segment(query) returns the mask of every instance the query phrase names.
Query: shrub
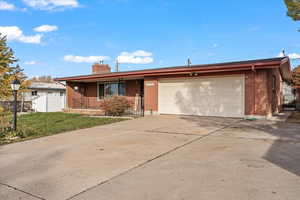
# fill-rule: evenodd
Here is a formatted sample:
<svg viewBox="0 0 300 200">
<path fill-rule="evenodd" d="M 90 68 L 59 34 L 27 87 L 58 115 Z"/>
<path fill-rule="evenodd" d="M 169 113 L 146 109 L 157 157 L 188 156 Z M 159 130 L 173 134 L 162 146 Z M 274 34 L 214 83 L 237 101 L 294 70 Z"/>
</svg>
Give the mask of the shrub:
<svg viewBox="0 0 300 200">
<path fill-rule="evenodd" d="M 3 137 L 7 131 L 9 131 L 11 127 L 12 116 L 11 113 L 7 112 L 0 112 L 0 137 Z"/>
<path fill-rule="evenodd" d="M 125 97 L 118 96 L 114 96 L 109 98 L 104 99 L 102 103 L 101 102 L 101 107 L 104 111 L 106 115 L 119 116 L 120 116 L 126 112 L 131 106 L 132 108 L 133 102 L 129 100 Z"/>
</svg>

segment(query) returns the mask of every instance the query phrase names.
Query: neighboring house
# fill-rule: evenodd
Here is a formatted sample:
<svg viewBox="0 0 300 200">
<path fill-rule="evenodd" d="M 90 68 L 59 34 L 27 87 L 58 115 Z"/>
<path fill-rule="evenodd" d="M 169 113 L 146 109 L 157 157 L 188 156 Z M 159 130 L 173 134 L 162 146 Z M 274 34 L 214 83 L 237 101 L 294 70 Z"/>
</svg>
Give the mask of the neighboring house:
<svg viewBox="0 0 300 200">
<path fill-rule="evenodd" d="M 66 89 L 65 85 L 58 83 L 53 82 L 53 83 L 36 82 L 32 82 L 30 86 L 28 87 L 30 91 L 25 93 L 24 96 L 25 101 L 32 101 L 32 109 L 36 112 L 56 112 L 61 111 L 65 108 L 66 96 Z"/>
<path fill-rule="evenodd" d="M 296 95 L 295 96 L 295 91 L 294 87 L 290 84 L 287 84 L 285 81 L 283 84 L 283 91 L 284 105 L 293 105 L 294 107 L 295 103 Z"/>
<path fill-rule="evenodd" d="M 208 116 L 235 117 L 244 117 L 248 116 L 265 117 L 281 111 L 283 102 L 283 82 L 290 82 L 292 78 L 289 58 L 285 57 L 281 58 L 276 58 L 257 60 L 199 65 L 184 66 L 121 72 L 111 72 L 109 66 L 104 64 L 95 64 L 91 67 L 94 74 L 60 78 L 54 79 L 57 81 L 66 81 L 67 87 L 67 106 L 69 109 L 76 108 L 100 109 L 100 105 L 103 98 L 113 95 L 118 95 L 127 96 L 133 98 L 140 96 L 144 97 L 144 104 L 145 114 L 174 114 Z"/>
</svg>

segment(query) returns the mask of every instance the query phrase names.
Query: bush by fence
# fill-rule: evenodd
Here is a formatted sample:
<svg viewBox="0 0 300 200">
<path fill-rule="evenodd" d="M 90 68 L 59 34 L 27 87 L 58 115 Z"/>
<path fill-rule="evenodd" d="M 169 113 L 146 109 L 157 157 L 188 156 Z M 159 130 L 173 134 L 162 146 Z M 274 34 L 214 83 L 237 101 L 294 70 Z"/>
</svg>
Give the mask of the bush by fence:
<svg viewBox="0 0 300 200">
<path fill-rule="evenodd" d="M 101 103 L 101 107 L 104 111 L 106 115 L 119 116 L 120 116 L 126 112 L 127 110 L 133 106 L 133 102 L 125 97 L 117 96 L 113 96 L 113 97 L 102 100 L 104 101 Z"/>
<path fill-rule="evenodd" d="M 2 135 L 3 137 L 5 133 L 11 129 L 12 114 L 9 112 L 0 112 L 0 138 Z"/>
</svg>

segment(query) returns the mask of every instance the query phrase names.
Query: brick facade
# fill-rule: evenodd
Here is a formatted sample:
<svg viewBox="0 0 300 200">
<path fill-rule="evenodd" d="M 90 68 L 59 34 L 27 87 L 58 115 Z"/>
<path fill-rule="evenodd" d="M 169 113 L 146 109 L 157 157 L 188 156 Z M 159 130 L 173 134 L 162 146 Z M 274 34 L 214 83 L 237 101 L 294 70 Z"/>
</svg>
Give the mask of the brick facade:
<svg viewBox="0 0 300 200">
<path fill-rule="evenodd" d="M 144 98 L 144 106 L 145 111 L 150 113 L 157 112 L 158 110 L 158 80 L 154 78 L 147 78 L 149 79 L 145 79 L 144 86 L 144 93 L 145 91 Z"/>
<path fill-rule="evenodd" d="M 199 75 L 199 78 L 206 76 L 227 76 L 239 74 L 243 74 L 245 77 L 245 115 L 250 115 L 269 116 L 282 110 L 283 97 L 282 96 L 282 78 L 279 69 L 262 69 L 260 70 L 256 70 L 228 72 L 204 73 Z M 144 77 L 144 82 L 141 80 L 129 80 L 125 81 L 126 87 L 126 96 L 130 98 L 134 98 L 136 94 L 141 95 L 142 87 L 144 87 L 144 106 L 146 113 L 156 114 L 158 110 L 158 87 L 159 79 L 164 78 L 192 78 L 188 75 L 172 75 L 170 76 Z M 89 83 L 83 83 L 67 82 L 67 104 L 69 108 L 92 108 L 99 109 L 102 101 L 97 99 L 97 82 Z M 76 85 L 78 87 L 78 91 L 73 90 Z"/>
<path fill-rule="evenodd" d="M 102 64 L 94 63 L 96 64 L 92 65 L 92 74 L 98 74 L 107 73 L 111 72 L 111 69 L 108 64 Z"/>
<path fill-rule="evenodd" d="M 67 82 L 67 107 L 70 108 L 80 108 L 85 109 L 83 108 L 92 109 L 100 109 L 101 102 L 102 101 L 98 99 L 98 89 L 97 82 L 87 83 L 85 83 Z M 126 96 L 126 97 L 131 98 L 133 99 L 136 95 L 136 94 L 140 95 L 141 87 L 141 81 L 139 80 L 127 80 L 129 81 L 125 81 L 126 89 L 125 88 Z M 75 86 L 79 88 L 76 92 L 75 87 Z"/>
<path fill-rule="evenodd" d="M 278 69 L 262 70 L 240 72 L 230 73 L 230 72 L 202 74 L 200 75 L 201 77 L 206 76 L 226 76 L 238 74 L 245 74 L 245 115 L 250 115 L 269 116 L 273 113 L 281 112 L 283 100 L 282 97 L 282 80 Z M 159 78 L 191 78 L 188 76 L 183 76 L 177 75 L 173 76 L 154 78 L 145 78 L 145 111 L 149 113 L 156 113 L 158 110 L 158 82 Z M 272 79 L 273 75 L 276 79 L 276 86 L 275 90 L 272 90 Z"/>
</svg>

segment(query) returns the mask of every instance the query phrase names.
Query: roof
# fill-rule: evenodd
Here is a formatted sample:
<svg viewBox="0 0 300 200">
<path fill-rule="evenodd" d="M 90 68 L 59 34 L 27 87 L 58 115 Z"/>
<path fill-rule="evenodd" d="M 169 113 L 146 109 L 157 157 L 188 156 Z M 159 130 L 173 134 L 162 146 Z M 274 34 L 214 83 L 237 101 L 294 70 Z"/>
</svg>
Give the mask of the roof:
<svg viewBox="0 0 300 200">
<path fill-rule="evenodd" d="M 219 63 L 209 64 L 203 64 L 187 66 L 180 66 L 160 68 L 149 69 L 130 71 L 114 72 L 99 74 L 84 75 L 67 77 L 57 78 L 54 80 L 59 81 L 81 81 L 85 80 L 86 81 L 96 79 L 114 78 L 135 77 L 140 76 L 144 77 L 151 76 L 168 75 L 181 74 L 195 72 L 201 73 L 218 72 L 231 71 L 250 70 L 268 68 L 277 68 L 285 64 L 286 64 L 290 72 L 290 62 L 288 57 L 278 57 L 274 58 L 251 60 Z M 284 75 L 289 79 L 288 74 Z"/>
<path fill-rule="evenodd" d="M 56 82 L 51 83 L 39 82 L 32 82 L 30 86 L 27 87 L 30 89 L 46 89 L 50 90 L 48 89 L 57 90 L 64 90 L 67 88 L 64 85 Z"/>
</svg>

